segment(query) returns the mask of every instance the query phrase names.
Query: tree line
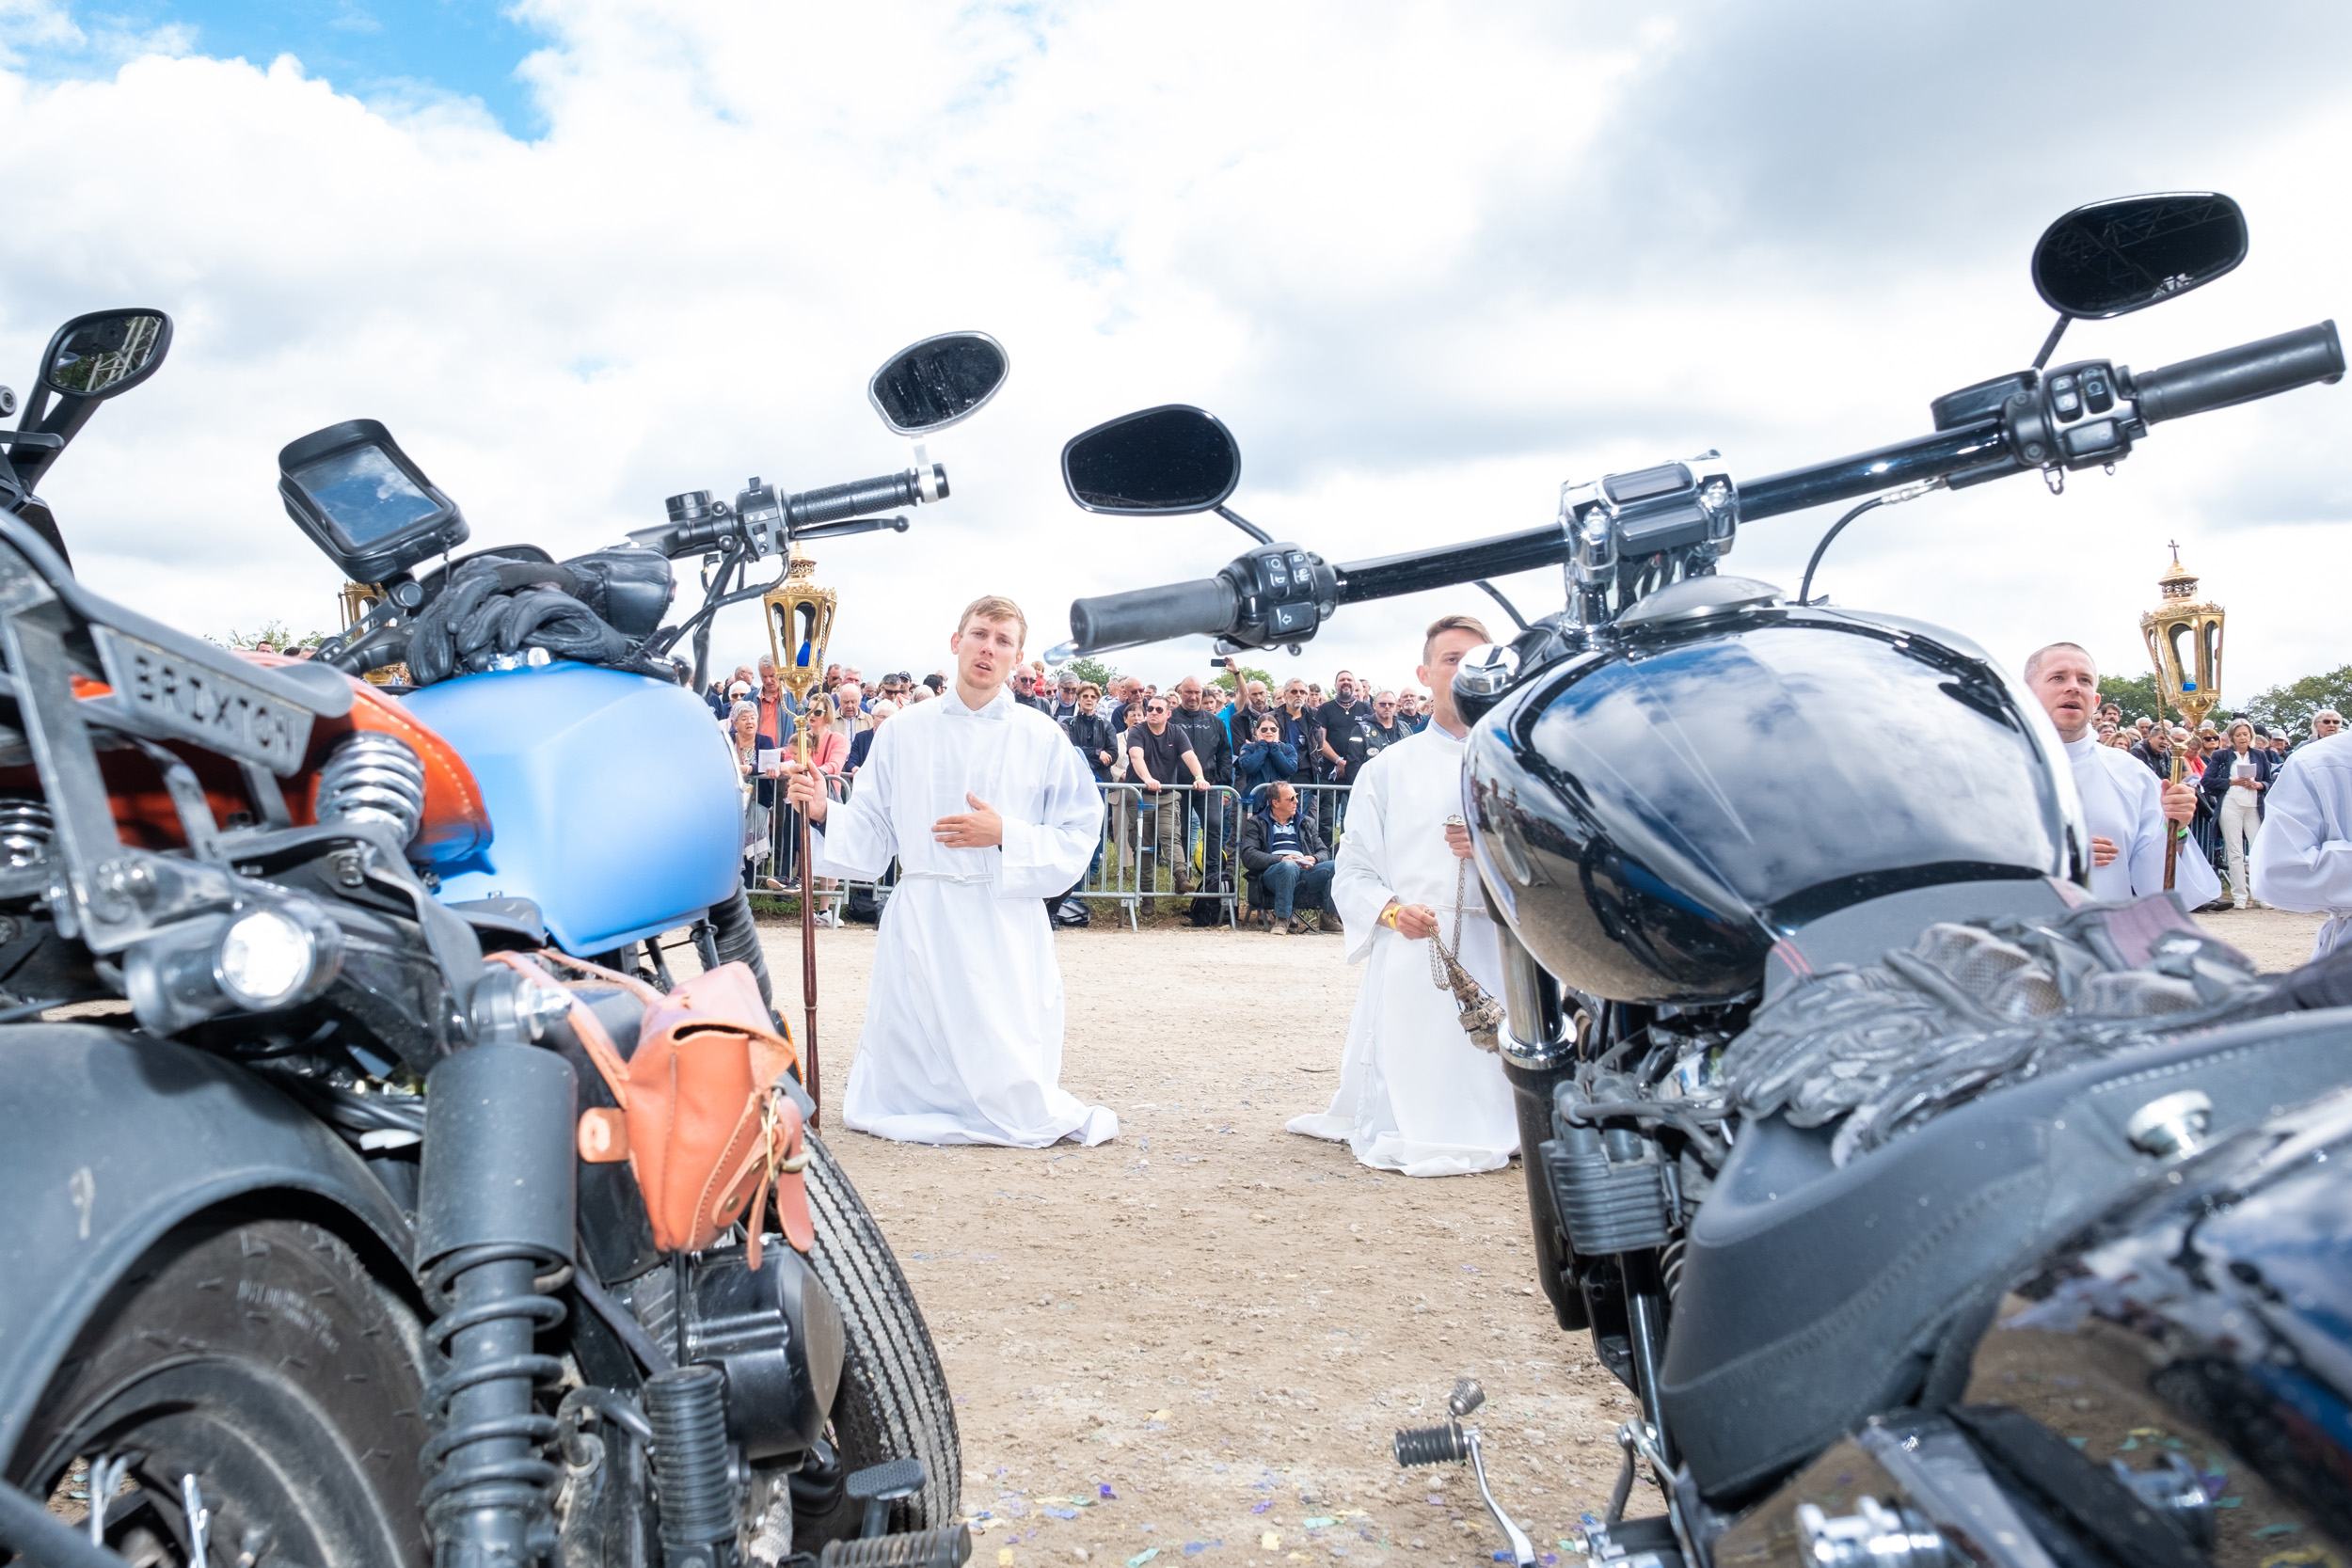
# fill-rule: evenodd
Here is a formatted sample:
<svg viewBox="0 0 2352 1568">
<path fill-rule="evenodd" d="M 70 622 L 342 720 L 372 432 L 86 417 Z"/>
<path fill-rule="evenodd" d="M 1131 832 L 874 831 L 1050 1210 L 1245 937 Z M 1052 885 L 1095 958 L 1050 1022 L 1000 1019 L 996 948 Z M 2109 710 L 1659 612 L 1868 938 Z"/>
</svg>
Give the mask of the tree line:
<svg viewBox="0 0 2352 1568">
<path fill-rule="evenodd" d="M 2269 689 L 2235 707 L 2217 707 L 2209 717 L 2218 725 L 2244 719 L 2271 730 L 2282 730 L 2296 739 L 2308 735 L 2312 715 L 2326 707 L 2344 713 L 2352 709 L 2352 664 Z M 2113 702 L 2122 709 L 2126 722 L 2159 712 L 2159 699 L 2153 672 L 2128 677 L 2109 675 L 2101 677 L 2098 689 L 2103 702 Z M 2164 715 L 2177 722 L 2181 716 L 2175 711 Z"/>
</svg>

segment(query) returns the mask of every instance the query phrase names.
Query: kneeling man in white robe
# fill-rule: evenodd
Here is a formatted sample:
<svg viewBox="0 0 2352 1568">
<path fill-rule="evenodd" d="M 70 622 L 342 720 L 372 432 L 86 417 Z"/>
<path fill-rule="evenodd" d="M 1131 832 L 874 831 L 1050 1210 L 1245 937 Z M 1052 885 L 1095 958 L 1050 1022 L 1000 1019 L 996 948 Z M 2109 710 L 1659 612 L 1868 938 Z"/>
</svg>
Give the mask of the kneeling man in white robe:
<svg viewBox="0 0 2352 1568">
<path fill-rule="evenodd" d="M 906 1142 L 1044 1147 L 1072 1136 L 1090 1146 L 1116 1136 L 1117 1117 L 1105 1107 L 1089 1107 L 1059 1087 L 1065 998 L 1043 902 L 1082 879 L 1101 836 L 1103 801 L 1081 757 L 1050 717 L 1014 700 L 1005 683 L 1023 657 L 1026 618 L 1010 600 L 991 595 L 968 606 L 950 642 L 958 674 L 941 700 L 913 707 L 878 731 L 849 801 L 827 804 L 819 778 L 792 768 L 789 799 L 811 816 L 813 867 L 818 874 L 871 880 L 898 861 L 900 875 L 880 923 L 864 1030 L 840 1109 L 848 1128 Z"/>
<path fill-rule="evenodd" d="M 2120 901 L 2164 891 L 2166 842 L 2174 830 L 2193 819 L 2197 794 L 2189 785 L 2163 781 L 2130 752 L 2101 745 L 2094 730 L 2100 705 L 2095 660 L 2078 645 L 2061 641 L 2041 648 L 2026 659 L 2026 683 L 2039 699 L 2064 744 L 2092 843 L 2091 894 L 2101 900 Z M 2193 839 L 2183 839 L 2174 868 L 2174 892 L 2192 911 L 2222 895 L 2220 879 Z"/>
<path fill-rule="evenodd" d="M 1514 1099 L 1497 1056 L 1478 1049 L 1461 1025 L 1454 993 L 1433 976 L 1431 938 L 1458 942 L 1457 958 L 1491 996 L 1502 991 L 1501 947 L 1479 891 L 1467 828 L 1447 823 L 1462 816 L 1461 771 L 1468 732 L 1454 709 L 1451 683 L 1463 654 L 1489 640 L 1484 626 L 1468 616 L 1448 616 L 1429 627 L 1418 679 L 1433 693 L 1429 726 L 1378 753 L 1353 783 L 1331 894 L 1341 912 L 1350 960 L 1366 966 L 1343 1053 L 1340 1086 L 1327 1113 L 1295 1118 L 1289 1131 L 1347 1143 L 1362 1164 L 1416 1177 L 1461 1175 L 1504 1167 L 1519 1144 Z"/>
</svg>

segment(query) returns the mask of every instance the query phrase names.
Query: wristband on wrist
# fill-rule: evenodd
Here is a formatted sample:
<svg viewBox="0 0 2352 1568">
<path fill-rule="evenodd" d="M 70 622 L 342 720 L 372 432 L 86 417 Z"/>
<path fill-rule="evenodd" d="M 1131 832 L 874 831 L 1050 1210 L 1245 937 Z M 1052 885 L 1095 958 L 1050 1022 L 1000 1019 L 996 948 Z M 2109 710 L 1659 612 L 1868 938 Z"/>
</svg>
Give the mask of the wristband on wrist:
<svg viewBox="0 0 2352 1568">
<path fill-rule="evenodd" d="M 1383 910 L 1378 917 L 1379 923 L 1392 929 L 1400 929 L 1399 921 L 1402 907 L 1401 903 L 1393 901 Z"/>
</svg>

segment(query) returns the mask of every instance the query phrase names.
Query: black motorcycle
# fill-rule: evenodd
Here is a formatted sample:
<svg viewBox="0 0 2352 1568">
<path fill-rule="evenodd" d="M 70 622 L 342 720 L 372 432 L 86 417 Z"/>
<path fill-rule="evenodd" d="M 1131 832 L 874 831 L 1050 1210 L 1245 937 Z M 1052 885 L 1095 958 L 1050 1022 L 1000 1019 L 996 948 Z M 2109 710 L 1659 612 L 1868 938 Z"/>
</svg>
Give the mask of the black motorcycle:
<svg viewBox="0 0 2352 1568">
<path fill-rule="evenodd" d="M 1465 658 L 1453 690 L 1470 733 L 1462 787 L 1484 892 L 1506 949 L 1504 1069 L 1517 1094 L 1539 1278 L 1556 1314 L 1640 1400 L 1610 1513 L 1587 1535 L 1596 1560 L 1665 1564 L 2342 1562 L 2352 1541 L 2352 1021 L 2328 984 L 2265 982 L 2165 895 L 2116 907 L 2088 900 L 2089 840 L 2066 760 L 2038 703 L 1973 643 L 1936 626 L 1811 599 L 1716 569 L 1743 522 L 1857 499 L 1821 544 L 1867 508 L 2034 471 L 2058 492 L 2070 472 L 2118 463 L 2160 422 L 2341 377 L 2346 363 L 2332 322 L 2149 372 L 2098 360 L 2048 365 L 2067 323 L 2149 307 L 2231 271 L 2247 250 L 2238 206 L 2209 193 L 2104 201 L 2066 215 L 2042 235 L 2032 275 L 2059 318 L 2033 366 L 1935 399 L 1929 436 L 1743 483 L 1703 458 L 1565 486 L 1552 527 L 1338 566 L 1266 536 L 1225 507 L 1240 468 L 1231 436 L 1201 410 L 1164 406 L 1109 421 L 1069 443 L 1064 480 L 1082 508 L 1141 515 L 1216 509 L 1261 542 L 1212 578 L 1073 604 L 1076 652 L 1201 633 L 1231 648 L 1298 645 L 1342 605 L 1561 563 L 1568 605 Z M 1446 1426 L 1398 1435 L 1401 1464 L 1478 1458 L 1468 1389 Z M 1642 1469 L 1661 1488 L 1662 1518 L 1624 1516 Z M 1800 788 L 1774 784 L 1788 755 L 1818 759 Z M 1899 747 L 1877 729 L 1888 712 L 1904 716 Z"/>
<path fill-rule="evenodd" d="M 469 537 L 463 515 L 378 423 L 348 420 L 287 447 L 280 492 L 295 523 L 365 591 L 366 613 L 313 660 L 239 657 L 105 601 L 77 582 L 35 483 L 100 404 L 155 373 L 172 336 L 161 312 L 121 309 L 75 319 L 54 337 L 0 470 L 0 1063 L 8 1117 L 0 1168 L 0 1551 L 41 1563 L 593 1565 L 961 1561 L 960 1442 L 937 1352 L 886 1242 L 809 1122 L 800 1050 L 776 1014 L 740 875 L 744 816 L 736 760 L 668 650 L 692 638 L 697 689 L 711 616 L 782 582 L 797 542 L 907 523 L 878 515 L 946 496 L 937 466 L 793 495 L 754 480 L 733 505 L 691 492 L 629 545 L 561 562 L 529 545 L 447 557 Z M 977 410 L 1008 369 L 993 340 L 961 333 L 913 345 L 868 389 L 891 428 L 919 437 Z M 675 557 L 704 558 L 702 606 L 665 629 Z M 660 935 L 691 927 L 704 973 L 674 986 Z M 405 661 L 406 685 L 355 678 Z"/>
</svg>

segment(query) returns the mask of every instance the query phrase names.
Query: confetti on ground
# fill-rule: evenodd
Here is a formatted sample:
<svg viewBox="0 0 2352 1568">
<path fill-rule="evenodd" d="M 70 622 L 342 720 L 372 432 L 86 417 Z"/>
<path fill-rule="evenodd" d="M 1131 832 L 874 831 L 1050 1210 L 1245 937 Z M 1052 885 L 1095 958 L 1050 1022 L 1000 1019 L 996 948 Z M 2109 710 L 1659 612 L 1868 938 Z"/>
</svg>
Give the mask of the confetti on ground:
<svg viewBox="0 0 2352 1568">
<path fill-rule="evenodd" d="M 1145 1564 L 1152 1562 L 1160 1553 L 1160 1548 L 1154 1546 L 1147 1549 L 1127 1560 L 1126 1568 L 1144 1568 Z"/>
</svg>

